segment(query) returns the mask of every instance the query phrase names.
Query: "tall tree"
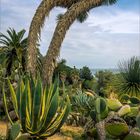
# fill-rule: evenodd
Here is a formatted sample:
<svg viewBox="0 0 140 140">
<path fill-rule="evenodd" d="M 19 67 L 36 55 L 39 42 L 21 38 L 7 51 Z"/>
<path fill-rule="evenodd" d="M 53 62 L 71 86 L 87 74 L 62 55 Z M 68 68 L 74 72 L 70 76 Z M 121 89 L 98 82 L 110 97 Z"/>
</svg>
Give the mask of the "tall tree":
<svg viewBox="0 0 140 140">
<path fill-rule="evenodd" d="M 11 74 L 12 69 L 13 69 L 17 68 L 22 67 L 22 70 L 25 71 L 25 57 L 27 45 L 27 38 L 23 38 L 25 33 L 25 30 L 24 29 L 18 32 L 17 32 L 13 29 L 10 28 L 7 30 L 8 36 L 2 33 L 0 33 L 0 50 L 1 64 L 5 66 L 6 70 L 6 74 L 9 75 Z"/>
<path fill-rule="evenodd" d="M 56 60 L 59 55 L 60 51 L 61 45 L 69 28 L 75 20 L 79 15 L 80 14 L 100 5 L 101 4 L 114 4 L 117 0 L 84 0 L 80 0 L 80 1 L 72 5 L 67 11 L 61 18 L 60 20 L 59 20 L 54 33 L 48 50 L 46 55 L 43 67 L 44 83 L 47 82 L 48 84 L 52 81 L 52 77 L 54 69 L 56 65 Z"/>
<path fill-rule="evenodd" d="M 28 40 L 27 58 L 27 70 L 32 73 L 33 76 L 35 76 L 36 72 L 36 65 L 37 57 L 36 47 L 38 43 L 41 32 L 41 28 L 43 27 L 45 20 L 45 19 L 49 14 L 51 10 L 55 7 L 59 7 L 70 8 L 72 4 L 73 4 L 81 0 L 43 0 L 40 4 L 36 11 L 36 12 L 32 20 L 29 31 Z M 78 20 L 82 22 L 86 17 L 87 13 L 86 12 L 79 15 Z"/>
<path fill-rule="evenodd" d="M 25 31 L 24 29 L 18 32 L 11 28 L 10 27 L 7 31 L 7 35 L 0 33 L 0 64 L 4 67 L 6 68 L 6 75 L 11 75 L 13 69 L 13 72 L 16 69 L 20 70 L 20 72 L 25 72 L 26 66 L 27 47 L 27 37 L 25 38 L 24 39 Z M 37 54 L 37 70 L 41 71 L 42 69 L 42 56 L 39 50 L 39 48 L 36 48 Z"/>
<path fill-rule="evenodd" d="M 93 77 L 91 70 L 86 66 L 85 66 L 81 69 L 80 70 L 80 78 L 86 80 L 91 80 Z"/>
<path fill-rule="evenodd" d="M 36 12 L 32 20 L 29 31 L 28 39 L 27 60 L 27 70 L 32 73 L 32 75 L 36 76 L 36 46 L 39 40 L 40 35 L 41 31 L 42 26 L 43 27 L 45 20 L 45 19 L 49 14 L 51 10 L 55 7 L 61 7 L 69 9 L 72 5 L 82 0 L 43 0 L 40 4 L 36 11 Z M 83 12 L 82 12 L 76 17 L 78 21 L 82 22 L 87 18 L 88 14 L 88 10 Z M 95 0 L 96 6 L 96 7 L 101 5 L 106 3 L 108 3 L 108 1 L 117 1 L 115 0 Z"/>
</svg>

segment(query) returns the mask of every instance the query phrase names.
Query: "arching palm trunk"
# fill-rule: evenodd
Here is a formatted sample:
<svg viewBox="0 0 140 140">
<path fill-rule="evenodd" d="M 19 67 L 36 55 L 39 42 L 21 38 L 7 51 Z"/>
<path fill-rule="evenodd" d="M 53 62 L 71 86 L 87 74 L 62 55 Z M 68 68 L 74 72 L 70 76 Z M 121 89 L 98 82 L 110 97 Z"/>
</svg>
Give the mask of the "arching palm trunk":
<svg viewBox="0 0 140 140">
<path fill-rule="evenodd" d="M 45 21 L 45 17 L 49 15 L 50 12 L 53 8 L 58 6 L 63 7 L 68 7 L 72 4 L 74 0 L 43 0 L 37 9 L 35 14 L 32 20 L 29 31 L 28 40 L 27 58 L 27 70 L 29 73 L 30 71 L 33 76 L 37 75 L 36 74 L 36 69 L 37 57 L 36 59 L 37 55 L 37 51 L 36 48 L 41 31 L 42 26 L 43 26 Z"/>
<path fill-rule="evenodd" d="M 51 83 L 54 69 L 56 65 L 56 60 L 58 56 L 60 51 L 61 45 L 63 41 L 67 31 L 72 24 L 80 13 L 88 10 L 94 6 L 95 6 L 102 2 L 102 0 L 82 0 L 72 5 L 68 10 L 63 16 L 59 22 L 58 23 L 56 28 L 51 42 L 46 56 L 45 59 L 43 67 L 43 73 L 44 83 L 48 82 L 46 83 L 50 84 Z"/>
</svg>

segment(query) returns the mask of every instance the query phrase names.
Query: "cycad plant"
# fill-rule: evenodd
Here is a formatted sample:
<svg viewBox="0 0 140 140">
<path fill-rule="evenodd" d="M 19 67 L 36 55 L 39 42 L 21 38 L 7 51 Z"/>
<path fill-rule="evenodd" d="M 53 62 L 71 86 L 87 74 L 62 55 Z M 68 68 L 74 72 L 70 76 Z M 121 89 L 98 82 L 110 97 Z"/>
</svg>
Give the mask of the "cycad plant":
<svg viewBox="0 0 140 140">
<path fill-rule="evenodd" d="M 118 91 L 121 95 L 123 94 L 127 94 L 131 96 L 135 96 L 140 98 L 140 59 L 137 57 L 132 57 L 129 61 L 125 61 L 120 63 L 119 66 L 120 71 L 120 75 L 118 75 L 117 82 L 116 86 Z"/>
<path fill-rule="evenodd" d="M 32 79 L 34 78 L 25 78 L 21 80 L 20 79 L 16 92 L 14 89 L 10 81 L 11 80 L 8 80 L 8 84 L 10 89 L 12 100 L 15 112 L 18 118 L 20 123 L 21 133 L 29 133 L 31 138 L 34 139 L 43 139 L 52 135 L 58 131 L 65 121 L 67 117 L 70 110 L 70 104 L 69 99 L 67 96 L 65 100 L 60 102 L 59 97 L 59 90 L 57 82 L 54 82 L 56 83 L 49 86 L 50 87 L 46 86 L 43 90 L 41 81 L 39 77 L 35 80 Z M 3 94 L 6 111 L 7 114 L 10 121 L 13 126 L 15 124 L 14 123 L 11 119 L 8 113 L 8 110 L 6 100 L 6 96 L 3 87 Z"/>
</svg>

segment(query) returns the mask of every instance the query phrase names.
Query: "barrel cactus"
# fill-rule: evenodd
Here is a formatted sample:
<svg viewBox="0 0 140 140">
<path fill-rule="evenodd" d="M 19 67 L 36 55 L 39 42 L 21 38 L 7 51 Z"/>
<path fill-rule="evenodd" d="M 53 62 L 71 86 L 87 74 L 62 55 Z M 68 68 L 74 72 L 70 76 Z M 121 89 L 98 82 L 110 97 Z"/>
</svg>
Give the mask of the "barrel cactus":
<svg viewBox="0 0 140 140">
<path fill-rule="evenodd" d="M 34 80 L 31 78 L 24 78 L 26 79 L 21 79 L 16 90 L 16 92 L 14 89 L 10 81 L 11 80 L 8 80 L 8 84 L 9 86 L 12 99 L 13 106 L 20 123 L 21 129 L 20 131 L 23 133 L 29 133 L 31 138 L 38 139 L 43 139 L 52 135 L 58 131 L 63 124 L 67 117 L 70 110 L 70 102 L 68 97 L 67 95 L 66 100 L 62 101 L 60 101 L 59 94 L 59 88 L 57 82 L 51 85 L 44 88 L 43 87 L 40 78 L 36 78 L 38 79 Z M 14 124 L 11 119 L 8 113 L 7 105 L 6 100 L 6 96 L 3 87 L 3 94 L 6 111 L 7 114 L 10 121 L 12 125 Z"/>
</svg>

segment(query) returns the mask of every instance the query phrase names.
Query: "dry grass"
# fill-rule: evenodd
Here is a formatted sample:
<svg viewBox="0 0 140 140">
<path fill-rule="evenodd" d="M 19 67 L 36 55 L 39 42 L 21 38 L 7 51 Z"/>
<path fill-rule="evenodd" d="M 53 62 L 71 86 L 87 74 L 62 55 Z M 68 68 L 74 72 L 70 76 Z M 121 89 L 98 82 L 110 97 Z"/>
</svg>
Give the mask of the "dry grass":
<svg viewBox="0 0 140 140">
<path fill-rule="evenodd" d="M 3 122 L 0 122 L 0 139 L 2 139 L 7 136 L 8 131 L 8 127 L 7 123 Z"/>
<path fill-rule="evenodd" d="M 51 137 L 48 138 L 48 140 L 74 140 L 76 138 L 80 138 L 81 136 L 82 133 L 83 135 L 83 128 L 79 127 L 69 126 L 64 125 L 61 129 L 59 134 L 56 134 Z"/>
<path fill-rule="evenodd" d="M 73 140 L 73 138 L 67 136 L 59 135 L 61 134 L 56 134 L 48 138 L 48 140 Z"/>
<path fill-rule="evenodd" d="M 60 133 L 58 133 L 48 138 L 48 140 L 74 140 L 74 138 L 78 138 L 82 136 L 81 135 L 83 132 L 83 128 L 80 127 L 68 126 L 65 125 L 61 128 Z M 8 131 L 8 127 L 7 123 L 3 122 L 0 122 L 0 140 L 2 136 L 3 137 L 6 137 Z"/>
</svg>

